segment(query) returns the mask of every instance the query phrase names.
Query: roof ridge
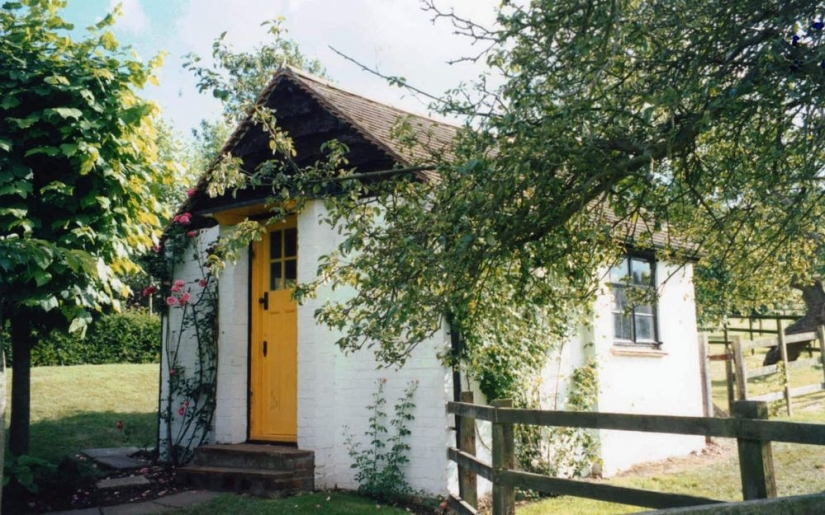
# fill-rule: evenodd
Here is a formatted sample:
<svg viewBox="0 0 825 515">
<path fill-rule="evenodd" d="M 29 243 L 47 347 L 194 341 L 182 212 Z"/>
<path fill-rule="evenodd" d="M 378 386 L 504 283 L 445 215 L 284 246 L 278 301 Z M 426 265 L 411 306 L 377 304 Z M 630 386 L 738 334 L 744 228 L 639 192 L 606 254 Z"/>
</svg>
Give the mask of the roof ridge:
<svg viewBox="0 0 825 515">
<path fill-rule="evenodd" d="M 275 74 L 275 78 L 283 70 L 287 70 L 292 74 L 302 79 L 312 81 L 329 88 L 337 90 L 343 93 L 357 97 L 368 102 L 392 109 L 402 114 L 409 115 L 447 127 L 458 129 L 464 128 L 461 124 L 437 119 L 431 116 L 418 113 L 408 109 L 399 107 L 390 103 L 372 98 L 336 84 L 330 81 L 314 75 L 291 65 L 284 65 Z"/>
</svg>

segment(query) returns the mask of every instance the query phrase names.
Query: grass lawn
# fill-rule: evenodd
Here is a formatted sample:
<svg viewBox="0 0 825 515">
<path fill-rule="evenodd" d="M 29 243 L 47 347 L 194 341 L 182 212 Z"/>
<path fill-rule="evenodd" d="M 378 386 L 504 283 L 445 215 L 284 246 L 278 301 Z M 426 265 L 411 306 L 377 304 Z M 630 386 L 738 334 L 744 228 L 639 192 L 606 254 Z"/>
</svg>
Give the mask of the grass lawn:
<svg viewBox="0 0 825 515">
<path fill-rule="evenodd" d="M 32 399 L 30 455 L 55 461 L 82 448 L 125 446 L 154 446 L 156 438 L 158 382 L 158 364 L 93 365 L 58 367 L 37 367 L 32 369 Z M 11 370 L 7 377 L 7 427 L 10 416 Z M 115 428 L 118 421 L 122 421 L 124 429 L 120 431 Z"/>
<path fill-rule="evenodd" d="M 735 441 L 720 439 L 717 455 L 701 460 L 685 460 L 684 464 L 664 467 L 652 467 L 637 474 L 620 476 L 609 480 L 608 484 L 673 493 L 679 493 L 731 501 L 742 500 L 741 487 Z M 822 492 L 825 487 L 825 446 L 773 443 L 773 450 L 778 496 L 787 496 Z M 517 515 L 549 515 L 560 513 L 567 515 L 600 515 L 634 513 L 650 509 L 569 497 L 560 497 L 527 504 L 517 508 Z M 772 419 L 825 424 L 825 394 L 820 394 L 794 399 L 794 416 L 789 419 L 786 415 L 784 403 L 774 404 Z M 724 362 L 711 362 L 714 403 L 724 410 L 728 409 Z M 794 387 L 823 381 L 822 368 L 791 370 L 791 382 Z M 749 381 L 749 391 L 755 395 L 781 389 L 779 377 L 773 376 Z M 746 357 L 750 368 L 761 367 L 764 351 Z M 711 354 L 722 353 L 721 346 L 713 346 Z M 809 358 L 806 351 L 799 359 Z"/>
<path fill-rule="evenodd" d="M 386 515 L 406 515 L 410 514 L 405 509 L 387 506 L 365 498 L 350 494 L 338 492 L 321 492 L 280 499 L 262 499 L 243 496 L 227 495 L 216 498 L 209 502 L 177 513 L 181 515 L 299 515 L 363 515 L 369 513 L 374 513 Z"/>
</svg>

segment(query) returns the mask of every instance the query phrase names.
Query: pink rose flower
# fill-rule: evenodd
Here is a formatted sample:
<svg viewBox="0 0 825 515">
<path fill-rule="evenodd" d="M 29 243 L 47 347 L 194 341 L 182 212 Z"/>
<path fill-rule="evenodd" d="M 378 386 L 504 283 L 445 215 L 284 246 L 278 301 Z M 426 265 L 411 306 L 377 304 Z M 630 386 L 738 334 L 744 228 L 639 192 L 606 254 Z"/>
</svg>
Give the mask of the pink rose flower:
<svg viewBox="0 0 825 515">
<path fill-rule="evenodd" d="M 171 296 L 169 296 L 168 298 L 167 296 L 166 302 L 168 306 L 173 306 L 177 304 L 177 300 L 175 297 Z"/>
<path fill-rule="evenodd" d="M 186 304 L 190 301 L 191 297 L 192 296 L 188 293 L 184 293 L 180 295 L 179 302 L 182 306 Z"/>
<path fill-rule="evenodd" d="M 206 286 L 208 283 L 207 279 L 202 279 L 198 281 L 198 285 L 201 287 L 206 287 Z"/>
<path fill-rule="evenodd" d="M 143 290 L 143 297 L 147 297 L 157 292 L 157 287 L 153 285 L 150 285 Z"/>
<path fill-rule="evenodd" d="M 176 215 L 173 219 L 174 222 L 182 225 L 186 225 L 190 223 L 192 215 L 189 213 L 181 213 L 183 214 Z"/>
<path fill-rule="evenodd" d="M 182 404 L 178 410 L 178 412 L 179 416 L 183 417 L 186 409 Z"/>
<path fill-rule="evenodd" d="M 192 238 L 196 237 L 198 235 L 198 231 L 192 230 L 193 231 L 189 231 L 186 233 L 187 237 Z"/>
<path fill-rule="evenodd" d="M 195 193 L 196 190 L 193 188 L 191 188 L 186 190 L 186 193 L 188 197 L 192 197 Z"/>
</svg>

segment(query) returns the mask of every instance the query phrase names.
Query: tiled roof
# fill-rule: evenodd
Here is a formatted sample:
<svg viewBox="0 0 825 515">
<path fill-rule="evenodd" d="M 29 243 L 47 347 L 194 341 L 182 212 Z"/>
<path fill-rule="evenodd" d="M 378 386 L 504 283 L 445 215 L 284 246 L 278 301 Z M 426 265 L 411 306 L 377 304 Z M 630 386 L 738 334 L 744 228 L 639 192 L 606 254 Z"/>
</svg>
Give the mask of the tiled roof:
<svg viewBox="0 0 825 515">
<path fill-rule="evenodd" d="M 662 224 L 659 228 L 655 228 L 653 222 L 641 216 L 636 216 L 629 218 L 621 218 L 608 208 L 604 208 L 602 212 L 602 219 L 611 226 L 613 236 L 617 239 L 632 247 L 659 249 L 678 249 L 693 257 L 698 257 L 696 247 L 691 242 L 676 238 L 671 235 L 667 224 Z"/>
<path fill-rule="evenodd" d="M 449 159 L 453 156 L 450 147 L 461 127 L 408 112 L 386 104 L 369 99 L 290 66 L 283 66 L 257 98 L 257 103 L 265 105 L 281 81 L 289 80 L 317 101 L 323 108 L 349 125 L 359 134 L 385 152 L 400 165 L 415 165 L 432 163 L 435 154 Z M 670 237 L 666 226 L 655 230 L 652 224 L 638 217 L 633 220 L 622 220 L 607 208 L 602 214 L 603 220 L 611 225 L 614 236 L 632 246 L 639 244 L 657 249 L 676 248 L 689 251 L 693 247 L 688 243 Z M 248 116 L 238 127 L 226 143 L 221 153 L 231 152 L 253 124 Z M 412 143 L 396 137 L 399 121 L 410 125 Z M 420 172 L 420 176 L 432 177 L 436 172 Z"/>
<path fill-rule="evenodd" d="M 390 152 L 396 159 L 405 164 L 416 164 L 430 162 L 434 153 L 451 155 L 450 147 L 460 127 L 402 110 L 364 97 L 342 89 L 328 82 L 304 73 L 288 66 L 283 73 L 296 79 L 297 84 L 301 86 L 332 112 L 337 114 L 349 123 L 364 136 Z M 408 124 L 417 143 L 410 147 L 392 135 L 400 120 Z"/>
<path fill-rule="evenodd" d="M 433 155 L 451 156 L 450 146 L 461 127 L 405 111 L 389 105 L 369 99 L 341 88 L 327 81 L 308 74 L 290 66 L 284 66 L 274 76 L 257 100 L 257 104 L 266 104 L 271 94 L 282 80 L 290 80 L 317 101 L 326 109 L 350 125 L 361 135 L 382 149 L 400 164 L 407 165 L 426 164 L 433 161 Z M 240 125 L 227 142 L 221 154 L 232 150 L 251 125 L 249 116 Z M 399 122 L 409 125 L 413 137 L 406 139 L 416 142 L 412 144 L 402 138 L 396 137 Z"/>
</svg>

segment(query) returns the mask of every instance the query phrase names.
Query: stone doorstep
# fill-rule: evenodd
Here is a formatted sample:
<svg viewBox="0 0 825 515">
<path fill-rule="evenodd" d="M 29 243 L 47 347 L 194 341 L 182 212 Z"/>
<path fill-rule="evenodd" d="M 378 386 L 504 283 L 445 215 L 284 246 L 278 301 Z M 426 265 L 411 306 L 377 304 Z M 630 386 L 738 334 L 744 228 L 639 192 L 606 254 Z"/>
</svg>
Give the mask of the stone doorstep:
<svg viewBox="0 0 825 515">
<path fill-rule="evenodd" d="M 137 447 L 116 447 L 112 448 L 82 449 L 80 452 L 92 459 L 116 456 L 128 457 L 133 454 L 143 449 Z"/>
<path fill-rule="evenodd" d="M 131 455 L 142 450 L 136 447 L 121 447 L 119 448 L 110 448 L 84 449 L 79 452 L 88 457 L 97 463 L 117 470 L 126 470 L 140 468 L 148 465 L 148 461 L 132 458 Z"/>
<path fill-rule="evenodd" d="M 138 476 L 116 478 L 109 478 L 103 479 L 97 482 L 97 489 L 112 489 L 148 485 L 152 483 L 143 475 Z"/>
<path fill-rule="evenodd" d="M 170 512 L 204 503 L 222 494 L 222 493 L 200 490 L 182 492 L 157 499 L 152 501 L 95 508 L 57 512 L 49 515 L 148 515 L 158 513 Z"/>
<path fill-rule="evenodd" d="M 160 505 L 176 508 L 183 508 L 199 504 L 205 503 L 223 493 L 205 490 L 190 490 L 167 496 L 156 499 L 153 502 Z"/>
</svg>

